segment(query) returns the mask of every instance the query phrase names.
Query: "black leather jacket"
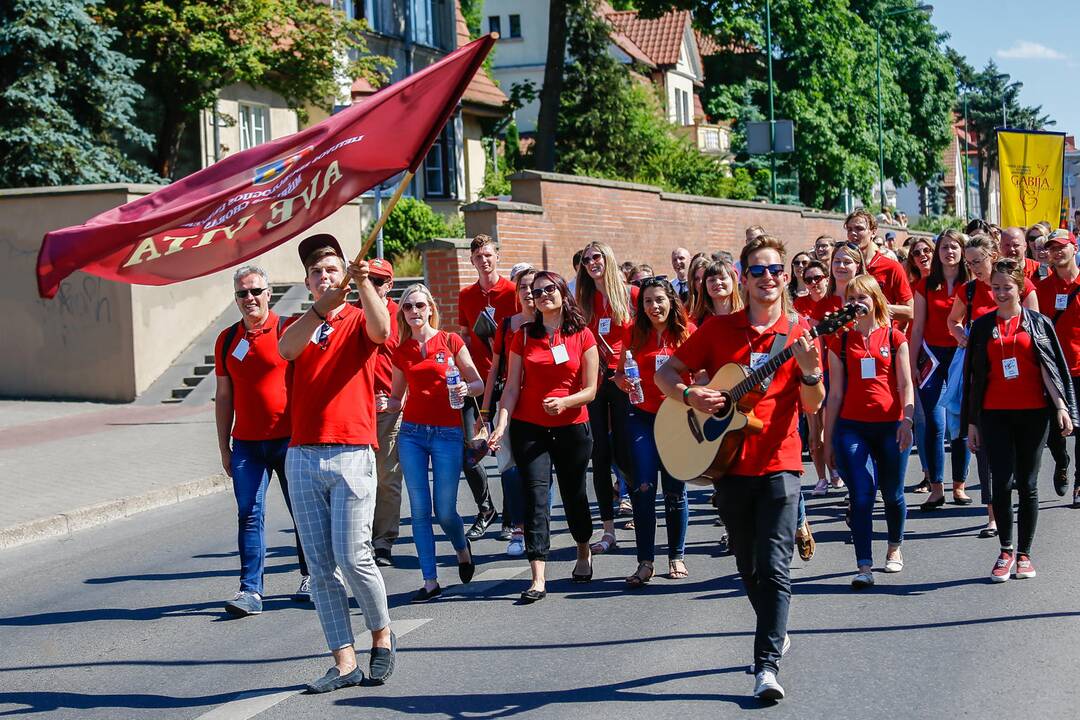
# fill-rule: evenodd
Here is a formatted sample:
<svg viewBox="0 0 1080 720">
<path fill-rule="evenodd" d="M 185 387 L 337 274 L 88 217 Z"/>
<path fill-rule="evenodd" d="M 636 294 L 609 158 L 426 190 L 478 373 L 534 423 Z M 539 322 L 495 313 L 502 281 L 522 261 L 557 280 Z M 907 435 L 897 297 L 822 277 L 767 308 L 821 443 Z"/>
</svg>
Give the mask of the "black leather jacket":
<svg viewBox="0 0 1080 720">
<path fill-rule="evenodd" d="M 961 417 L 961 435 L 966 436 L 969 423 L 979 425 L 989 366 L 988 345 L 996 328 L 997 312 L 993 311 L 972 322 L 965 357 L 963 395 Z M 1027 308 L 1021 308 L 1021 327 L 1031 336 L 1039 363 L 1045 368 L 1050 379 L 1064 399 L 1074 426 L 1080 426 L 1080 420 L 1070 372 L 1052 322 L 1048 317 Z"/>
</svg>

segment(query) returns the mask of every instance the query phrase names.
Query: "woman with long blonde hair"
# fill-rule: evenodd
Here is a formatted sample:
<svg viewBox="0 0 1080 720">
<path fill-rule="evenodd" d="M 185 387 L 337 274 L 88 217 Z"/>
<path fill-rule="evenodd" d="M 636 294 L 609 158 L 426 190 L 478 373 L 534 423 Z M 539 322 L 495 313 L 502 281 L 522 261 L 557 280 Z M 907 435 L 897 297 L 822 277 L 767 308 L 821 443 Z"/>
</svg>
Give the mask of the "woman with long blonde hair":
<svg viewBox="0 0 1080 720">
<path fill-rule="evenodd" d="M 600 554 L 617 547 L 614 524 L 616 491 L 613 484 L 611 468 L 614 461 L 625 475 L 629 473 L 628 430 L 626 422 L 629 412 L 628 398 L 613 380 L 623 347 L 629 340 L 633 324 L 633 310 L 639 290 L 626 284 L 612 249 L 607 244 L 595 242 L 584 248 L 575 291 L 577 303 L 589 328 L 594 334 L 600 357 L 600 383 L 594 399 L 587 406 L 593 438 L 592 458 L 593 482 L 603 526 L 603 537 L 591 547 L 593 553 Z"/>
</svg>

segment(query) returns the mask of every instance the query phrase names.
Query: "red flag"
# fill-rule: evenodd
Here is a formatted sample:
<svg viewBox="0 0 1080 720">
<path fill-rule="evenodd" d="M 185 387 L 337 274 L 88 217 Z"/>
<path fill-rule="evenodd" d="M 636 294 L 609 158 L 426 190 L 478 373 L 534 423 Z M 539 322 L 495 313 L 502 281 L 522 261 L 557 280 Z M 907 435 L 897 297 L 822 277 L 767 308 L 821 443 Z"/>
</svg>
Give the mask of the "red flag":
<svg viewBox="0 0 1080 720">
<path fill-rule="evenodd" d="M 493 38 L 488 35 L 460 48 L 434 64 L 382 90 L 365 101 L 296 134 L 243 151 L 135 201 L 93 217 L 83 225 L 50 232 L 45 237 L 36 263 L 40 296 L 53 298 L 65 277 L 78 270 L 113 280 L 134 284 L 162 285 L 206 275 L 238 264 L 287 241 L 365 191 L 405 170 L 415 171 L 455 109 L 465 89 L 493 45 Z"/>
</svg>

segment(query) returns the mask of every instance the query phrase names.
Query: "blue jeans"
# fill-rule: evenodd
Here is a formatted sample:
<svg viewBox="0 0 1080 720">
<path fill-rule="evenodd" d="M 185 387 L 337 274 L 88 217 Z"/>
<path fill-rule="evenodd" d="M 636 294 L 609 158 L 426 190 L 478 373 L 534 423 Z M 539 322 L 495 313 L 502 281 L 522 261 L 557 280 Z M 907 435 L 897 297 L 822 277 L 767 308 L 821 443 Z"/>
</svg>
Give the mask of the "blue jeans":
<svg viewBox="0 0 1080 720">
<path fill-rule="evenodd" d="M 839 418 L 836 423 L 833 438 L 836 461 L 848 486 L 851 505 L 851 527 L 858 565 L 872 565 L 872 515 L 876 496 L 879 488 L 884 502 L 889 544 L 899 545 L 903 538 L 906 510 L 903 482 L 899 472 L 901 462 L 899 445 L 896 439 L 899 422 L 857 422 Z"/>
<path fill-rule="evenodd" d="M 402 422 L 398 438 L 398 453 L 409 498 L 413 537 L 424 581 L 437 580 L 435 542 L 432 522 L 434 497 L 434 515 L 443 531 L 456 551 L 464 550 L 467 546 L 462 520 L 457 511 L 458 488 L 463 462 L 462 450 L 464 437 L 461 426 L 439 426 Z M 429 460 L 431 469 L 432 481 L 428 481 Z"/>
<path fill-rule="evenodd" d="M 917 389 L 925 420 L 924 431 L 920 437 L 920 449 L 926 461 L 927 470 L 931 483 L 942 484 L 944 477 L 944 447 L 946 436 L 946 410 L 944 401 L 948 368 L 956 351 L 955 347 L 928 346 L 940 364 L 924 387 Z M 965 483 L 970 459 L 970 452 L 962 437 L 951 441 L 951 455 L 952 483 Z"/>
<path fill-rule="evenodd" d="M 264 531 L 265 523 L 265 497 L 271 473 L 276 472 L 286 505 L 292 518 L 292 507 L 285 470 L 285 457 L 289 442 L 288 438 L 262 441 L 233 440 L 230 468 L 238 511 L 238 547 L 241 564 L 240 590 L 262 594 L 266 547 Z M 301 575 L 308 576 L 308 571 L 298 536 L 295 541 Z"/>
<path fill-rule="evenodd" d="M 659 474 L 664 496 L 665 518 L 668 546 L 668 556 L 670 560 L 683 560 L 689 518 L 686 486 L 684 482 L 674 479 L 661 465 L 654 435 L 655 415 L 635 407 L 630 410 L 627 422 L 632 463 L 632 484 L 631 491 L 638 562 L 653 561 L 655 557 L 656 512 L 657 475 Z"/>
</svg>

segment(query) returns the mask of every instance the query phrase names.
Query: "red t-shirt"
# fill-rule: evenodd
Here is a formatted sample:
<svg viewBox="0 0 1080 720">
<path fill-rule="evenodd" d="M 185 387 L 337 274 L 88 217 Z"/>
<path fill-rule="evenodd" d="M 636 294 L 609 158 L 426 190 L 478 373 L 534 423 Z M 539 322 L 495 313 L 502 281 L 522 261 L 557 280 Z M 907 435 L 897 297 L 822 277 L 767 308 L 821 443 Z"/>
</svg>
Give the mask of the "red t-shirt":
<svg viewBox="0 0 1080 720">
<path fill-rule="evenodd" d="M 975 284 L 975 290 L 972 301 L 971 321 L 977 319 L 988 313 L 996 310 L 997 306 L 992 294 L 990 285 L 978 280 L 972 280 Z M 967 282 L 954 287 L 954 298 L 958 299 L 966 308 L 968 304 L 966 287 Z M 1031 293 L 1035 291 L 1035 287 L 1030 280 L 1025 280 L 1025 286 L 1020 298 L 1022 302 Z"/>
<path fill-rule="evenodd" d="M 808 319 L 813 318 L 814 309 L 817 303 L 812 299 L 810 295 L 803 295 L 795 298 L 793 304 L 795 311 L 800 314 L 803 318 Z"/>
<path fill-rule="evenodd" d="M 1007 321 L 996 320 L 998 339 L 991 338 L 987 346 L 989 369 L 983 403 L 984 410 L 1019 410 L 1044 408 L 1048 406 L 1039 363 L 1029 334 L 1021 326 L 1022 314 Z M 1018 376 L 1006 379 L 1004 359 L 1015 359 Z"/>
<path fill-rule="evenodd" d="M 1024 267 L 1023 274 L 1025 279 L 1034 282 L 1038 279 L 1037 276 L 1039 268 L 1039 263 L 1035 260 L 1024 257 Z"/>
<path fill-rule="evenodd" d="M 953 299 L 954 293 L 950 293 L 945 282 L 933 291 L 927 291 L 927 279 L 922 279 L 914 286 L 914 291 L 923 297 L 926 305 L 926 316 L 924 324 L 924 340 L 927 345 L 937 347 L 957 347 L 957 342 L 948 329 L 948 317 L 953 306 Z"/>
<path fill-rule="evenodd" d="M 375 393 L 390 394 L 392 379 L 392 368 L 391 357 L 394 350 L 399 345 L 399 327 L 397 317 L 398 305 L 392 298 L 387 298 L 387 308 L 390 318 L 390 334 L 386 342 L 377 349 L 377 360 L 374 373 L 374 383 Z M 363 311 L 359 301 L 354 304 Z"/>
<path fill-rule="evenodd" d="M 405 377 L 408 391 L 402 417 L 404 421 L 420 424 L 451 427 L 461 425 L 462 420 L 461 411 L 450 407 L 446 377 L 450 361 L 456 361 L 457 354 L 464 346 L 464 341 L 456 334 L 439 331 L 424 345 L 426 352 L 422 353 L 420 342 L 412 338 L 407 339 L 396 348 L 392 356 L 392 365 L 402 371 Z"/>
<path fill-rule="evenodd" d="M 308 341 L 300 355 L 293 362 L 294 368 L 291 401 L 293 423 L 290 446 L 319 444 L 370 445 L 377 448 L 374 396 L 374 371 L 378 356 L 378 345 L 367 338 L 364 312 L 351 305 L 345 305 L 339 313 L 326 320 L 332 330 L 321 345 Z"/>
<path fill-rule="evenodd" d="M 840 359 L 842 340 L 847 336 L 845 352 L 846 357 L 845 388 L 839 418 L 864 422 L 876 422 L 899 421 L 904 415 L 896 379 L 894 355 L 908 340 L 901 331 L 891 327 L 880 327 L 874 329 L 868 337 L 853 329 L 843 334 L 830 336 L 826 341 L 827 348 Z M 873 358 L 873 368 L 869 367 L 869 358 Z M 864 378 L 864 359 L 867 365 Z"/>
<path fill-rule="evenodd" d="M 809 317 L 816 322 L 820 322 L 824 318 L 827 313 L 838 311 L 843 307 L 844 303 L 841 297 L 834 295 L 827 295 L 814 304 Z"/>
<path fill-rule="evenodd" d="M 1059 311 L 1063 309 L 1055 325 L 1056 331 L 1072 376 L 1080 376 L 1080 296 L 1069 299 L 1069 295 L 1080 285 L 1080 276 L 1072 282 L 1068 283 L 1060 278 L 1055 271 L 1039 282 L 1036 290 L 1039 301 L 1040 312 L 1053 320 Z"/>
<path fill-rule="evenodd" d="M 896 305 L 904 304 L 912 300 L 912 290 L 906 273 L 900 263 L 888 257 L 883 252 L 877 252 L 867 265 L 867 270 L 878 282 L 888 303 Z"/>
<path fill-rule="evenodd" d="M 550 428 L 588 422 L 588 411 L 586 406 L 568 410 L 556 416 L 549 415 L 544 411 L 542 401 L 548 397 L 566 397 L 581 390 L 583 384 L 581 374 L 584 352 L 596 345 L 595 336 L 586 328 L 572 335 L 565 336 L 556 331 L 553 345 L 566 347 L 567 360 L 556 365 L 549 337 L 538 338 L 530 337 L 526 331 L 528 324 L 514 334 L 511 343 L 511 352 L 521 356 L 521 388 L 512 418 Z"/>
<path fill-rule="evenodd" d="M 593 304 L 593 317 L 589 325 L 597 341 L 598 348 L 602 347 L 600 340 L 601 336 L 611 348 L 612 353 L 607 362 L 606 366 L 610 369 L 617 368 L 623 345 L 630 340 L 633 323 L 632 317 L 636 305 L 639 292 L 639 288 L 635 286 L 629 286 L 630 306 L 630 319 L 620 325 L 615 323 L 611 318 L 610 308 L 599 290 L 594 291 Z M 605 352 L 601 351 L 600 355 L 602 360 Z M 601 332 L 604 328 L 608 332 Z"/>
<path fill-rule="evenodd" d="M 673 339 L 666 330 L 660 339 L 655 331 L 650 330 L 643 345 L 635 350 L 632 349 L 633 356 L 638 365 L 644 400 L 638 408 L 654 414 L 658 411 L 665 397 L 655 383 L 655 373 L 670 357 L 676 349 Z M 691 334 L 695 332 L 698 327 L 690 322 L 688 329 Z M 681 379 L 685 384 L 690 381 L 688 373 Z"/>
<path fill-rule="evenodd" d="M 762 433 L 746 435 L 739 456 L 728 471 L 734 475 L 759 476 L 782 471 L 802 473 L 801 442 L 798 432 L 800 406 L 800 370 L 793 359 L 785 363 L 775 374 L 764 396 L 752 410 L 764 425 Z M 789 320 L 783 316 L 770 328 L 760 333 L 750 326 L 746 309 L 730 315 L 715 317 L 700 327 L 673 355 L 689 368 L 705 370 L 710 377 L 724 365 L 734 362 L 746 366 L 750 365 L 751 352 L 769 354 L 776 334 L 787 333 L 786 345 L 790 345 L 809 328 L 801 318 L 789 329 Z"/>
<path fill-rule="evenodd" d="M 500 276 L 491 289 L 485 292 L 477 282 L 465 288 L 460 292 L 458 310 L 458 324 L 468 330 L 468 349 L 481 378 L 486 378 L 491 366 L 492 352 L 489 342 L 474 335 L 471 329 L 482 311 L 491 306 L 494 310 L 494 321 L 497 327 L 503 318 L 515 314 L 517 310 L 516 288 L 514 283 Z"/>
<path fill-rule="evenodd" d="M 242 326 L 236 330 L 229 346 L 225 351 L 225 365 L 222 366 L 223 345 L 229 327 L 222 331 L 215 342 L 215 374 L 220 377 L 228 376 L 231 380 L 235 421 L 232 430 L 232 437 L 237 440 L 258 441 L 289 438 L 291 428 L 287 386 L 287 371 L 290 364 L 278 354 L 278 316 L 271 310 L 260 329 L 248 330 Z M 236 353 L 237 347 L 246 340 L 246 353 Z M 243 359 L 238 359 L 237 354 L 242 354 Z"/>
</svg>

